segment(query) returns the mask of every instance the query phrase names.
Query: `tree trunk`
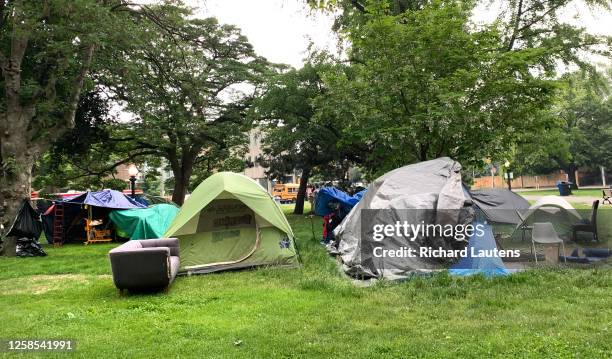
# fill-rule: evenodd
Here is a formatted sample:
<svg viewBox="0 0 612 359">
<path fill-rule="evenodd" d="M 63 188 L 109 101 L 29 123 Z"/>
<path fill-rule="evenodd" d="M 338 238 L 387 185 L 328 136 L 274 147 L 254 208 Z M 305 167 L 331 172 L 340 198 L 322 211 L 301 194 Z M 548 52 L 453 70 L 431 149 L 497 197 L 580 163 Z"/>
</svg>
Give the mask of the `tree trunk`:
<svg viewBox="0 0 612 359">
<path fill-rule="evenodd" d="M 304 214 L 304 205 L 306 194 L 306 190 L 311 170 L 310 168 L 304 168 L 301 175 L 299 187 L 293 214 Z"/>
<path fill-rule="evenodd" d="M 183 205 L 189 182 L 189 180 L 185 180 L 181 177 L 180 179 L 175 176 L 174 186 L 173 191 L 172 197 L 172 201 L 178 205 L 181 206 Z"/>
<path fill-rule="evenodd" d="M 568 175 L 568 181 L 572 183 L 571 187 L 573 191 L 574 190 L 579 189 L 576 179 L 576 174 L 577 166 L 574 164 L 570 164 L 567 168 L 566 170 Z"/>
<path fill-rule="evenodd" d="M 177 170 L 174 170 L 174 166 L 172 166 L 175 179 L 174 184 L 174 188 L 172 197 L 172 201 L 181 207 L 183 205 L 185 197 L 190 181 L 191 176 L 193 171 L 193 161 L 189 160 L 185 160 Z"/>
<path fill-rule="evenodd" d="M 30 119 L 24 119 L 23 116 L 29 116 L 30 111 L 23 111 L 18 113 L 8 113 L 4 114 L 6 123 L 11 124 L 11 129 L 0 128 L 0 223 L 4 227 L 4 231 L 8 230 L 17 213 L 19 206 L 23 199 L 30 199 L 30 191 L 31 175 L 35 154 L 24 137 L 26 133 L 25 127 Z M 14 250 L 11 250 L 13 239 L 8 239 L 4 247 L 9 250 L 7 255 L 14 255 Z"/>
<path fill-rule="evenodd" d="M 24 137 L 25 129 L 21 128 L 26 126 L 27 122 L 20 119 L 15 119 L 15 117 L 21 117 L 25 114 L 12 114 L 7 116 L 7 122 L 11 124 L 12 129 L 0 129 L 0 223 L 7 228 L 9 223 L 13 220 L 15 215 L 22 200 L 30 197 L 30 186 L 32 169 L 35 157 L 35 154 Z"/>
</svg>

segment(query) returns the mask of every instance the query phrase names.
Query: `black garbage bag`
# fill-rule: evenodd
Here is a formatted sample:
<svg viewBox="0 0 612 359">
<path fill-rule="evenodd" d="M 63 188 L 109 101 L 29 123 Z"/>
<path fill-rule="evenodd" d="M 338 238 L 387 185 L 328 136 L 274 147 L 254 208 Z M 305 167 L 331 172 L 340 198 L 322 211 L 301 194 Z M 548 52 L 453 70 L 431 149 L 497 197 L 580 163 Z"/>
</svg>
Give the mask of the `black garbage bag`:
<svg viewBox="0 0 612 359">
<path fill-rule="evenodd" d="M 48 255 L 46 253 L 36 240 L 29 238 L 23 237 L 16 240 L 16 256 L 23 257 L 27 257 L 44 256 Z"/>
<path fill-rule="evenodd" d="M 26 237 L 27 238 L 33 238 L 37 239 L 40 237 L 42 230 L 42 223 L 39 215 L 32 207 L 27 199 L 24 199 L 21 206 L 11 227 L 6 236 L 12 236 L 20 238 Z"/>
</svg>

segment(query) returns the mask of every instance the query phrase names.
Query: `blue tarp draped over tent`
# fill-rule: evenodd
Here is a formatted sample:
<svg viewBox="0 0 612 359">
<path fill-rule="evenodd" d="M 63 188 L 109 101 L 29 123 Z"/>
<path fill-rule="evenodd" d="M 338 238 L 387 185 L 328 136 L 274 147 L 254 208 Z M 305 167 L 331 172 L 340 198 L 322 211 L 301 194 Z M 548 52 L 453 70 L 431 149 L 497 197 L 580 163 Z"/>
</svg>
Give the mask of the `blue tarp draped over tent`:
<svg viewBox="0 0 612 359">
<path fill-rule="evenodd" d="M 359 192 L 353 196 L 351 196 L 347 193 L 333 187 L 323 187 L 317 194 L 315 206 L 315 215 L 324 216 L 330 214 L 333 210 L 328 205 L 329 203 L 334 201 L 339 203 L 343 208 L 347 212 L 356 205 L 366 192 L 365 190 Z"/>
<path fill-rule="evenodd" d="M 361 200 L 361 199 L 365 194 L 367 191 L 367 189 L 364 189 L 359 192 L 353 195 L 353 198 L 357 199 L 357 202 Z"/>
<path fill-rule="evenodd" d="M 138 196 L 133 199 L 137 202 L 145 206 L 146 207 L 148 207 L 150 203 L 147 200 L 147 199 L 141 196 Z"/>
<path fill-rule="evenodd" d="M 467 248 L 467 256 L 460 259 L 457 263 L 453 265 L 449 271 L 451 275 L 465 276 L 477 274 L 481 274 L 488 277 L 492 276 L 505 275 L 509 274 L 513 271 L 507 270 L 500 257 L 490 255 L 479 257 L 476 255 L 482 251 L 492 251 L 497 248 L 491 226 L 485 222 L 475 221 L 473 226 L 480 225 L 484 226 L 484 230 L 482 235 L 477 231 L 470 237 Z"/>
<path fill-rule="evenodd" d="M 90 191 L 71 197 L 66 198 L 60 201 L 64 203 L 81 204 L 85 204 L 97 207 L 116 209 L 127 209 L 146 208 L 146 205 L 142 204 L 118 191 L 106 189 L 106 190 L 91 192 Z"/>
</svg>

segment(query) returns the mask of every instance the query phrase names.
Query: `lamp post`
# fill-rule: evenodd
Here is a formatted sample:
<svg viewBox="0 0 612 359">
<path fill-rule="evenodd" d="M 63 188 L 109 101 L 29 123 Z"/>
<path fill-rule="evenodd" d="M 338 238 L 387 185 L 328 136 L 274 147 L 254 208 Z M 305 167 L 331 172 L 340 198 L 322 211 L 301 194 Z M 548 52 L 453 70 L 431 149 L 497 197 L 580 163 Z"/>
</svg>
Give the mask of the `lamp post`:
<svg viewBox="0 0 612 359">
<path fill-rule="evenodd" d="M 138 175 L 138 170 L 134 164 L 131 164 L 128 168 L 128 173 L 130 177 L 129 179 L 130 183 L 131 194 L 132 198 L 135 198 L 135 189 L 136 175 Z"/>
</svg>

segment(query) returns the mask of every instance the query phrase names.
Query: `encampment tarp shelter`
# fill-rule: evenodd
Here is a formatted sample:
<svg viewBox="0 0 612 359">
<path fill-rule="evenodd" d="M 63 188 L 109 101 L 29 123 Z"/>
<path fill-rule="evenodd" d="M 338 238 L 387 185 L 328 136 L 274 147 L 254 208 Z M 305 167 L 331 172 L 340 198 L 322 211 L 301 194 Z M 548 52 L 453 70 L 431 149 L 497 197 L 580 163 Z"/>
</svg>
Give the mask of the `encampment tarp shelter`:
<svg viewBox="0 0 612 359">
<path fill-rule="evenodd" d="M 482 212 L 490 223 L 507 224 L 517 224 L 522 222 L 521 215 L 526 213 L 530 206 L 529 202 L 523 197 L 516 193 L 504 188 L 482 188 L 484 189 L 469 190 L 469 194 L 473 202 Z"/>
<path fill-rule="evenodd" d="M 557 196 L 544 196 L 535 202 L 522 216 L 522 220 L 515 229 L 513 236 L 518 236 L 523 226 L 530 226 L 537 222 L 548 222 L 552 223 L 558 235 L 567 239 L 571 236 L 572 225 L 583 220 L 582 216 L 578 212 L 571 204 L 561 197 Z"/>
<path fill-rule="evenodd" d="M 319 190 L 316 199 L 314 213 L 319 216 L 324 216 L 330 214 L 333 210 L 329 206 L 329 202 L 338 202 L 347 212 L 355 206 L 365 194 L 366 190 L 361 191 L 352 196 L 343 191 L 333 187 L 324 187 Z"/>
<path fill-rule="evenodd" d="M 90 206 L 92 210 L 92 217 L 97 218 L 108 219 L 109 213 L 113 210 L 124 210 L 131 209 L 146 208 L 146 205 L 142 204 L 118 191 L 107 189 L 99 191 L 89 191 L 72 196 L 67 196 L 54 201 L 54 203 L 43 216 L 44 221 L 52 223 L 51 229 L 45 226 L 45 233 L 48 243 L 53 243 L 54 232 L 55 228 L 61 228 L 61 242 L 80 242 L 85 241 L 86 237 L 84 218 L 88 217 L 84 210 L 86 206 Z M 56 216 L 58 206 L 62 208 L 61 215 Z"/>
<path fill-rule="evenodd" d="M 111 212 L 109 216 L 111 220 L 115 225 L 118 234 L 122 237 L 133 239 L 143 239 L 162 238 L 164 234 L 176 216 L 179 210 L 176 206 L 168 204 L 159 204 L 147 208 L 126 210 L 115 210 Z"/>
<path fill-rule="evenodd" d="M 244 175 L 228 172 L 219 172 L 204 180 L 193 192 L 183 205 L 164 237 L 175 237 L 179 239 L 181 254 L 181 263 L 180 272 L 191 274 L 266 265 L 293 267 L 299 266 L 297 251 L 294 242 L 294 234 L 283 212 L 266 190 L 254 181 Z"/>
<path fill-rule="evenodd" d="M 472 222 L 473 215 L 469 209 L 471 200 L 463 188 L 460 175 L 461 165 L 452 159 L 444 157 L 402 167 L 387 173 L 371 183 L 362 199 L 351 211 L 334 232 L 339 241 L 337 250 L 342 261 L 344 271 L 349 275 L 359 278 L 373 278 L 400 279 L 408 277 L 416 272 L 436 270 L 443 267 L 439 260 L 416 256 L 408 257 L 384 258 L 383 262 L 362 257 L 363 251 L 361 239 L 362 221 L 367 221 L 361 217 L 363 210 L 383 210 L 376 213 L 375 222 L 390 224 L 400 220 L 410 223 L 467 224 Z M 412 241 L 399 237 L 397 246 L 418 250 L 425 243 L 423 238 Z M 442 238 L 433 238 L 432 246 L 447 249 L 458 243 Z"/>
<path fill-rule="evenodd" d="M 118 191 L 107 189 L 99 191 L 88 191 L 84 193 L 62 199 L 60 202 L 64 204 L 86 204 L 94 207 L 114 209 L 124 209 L 147 208 L 145 204 L 140 203 L 134 199 L 129 197 Z"/>
</svg>

